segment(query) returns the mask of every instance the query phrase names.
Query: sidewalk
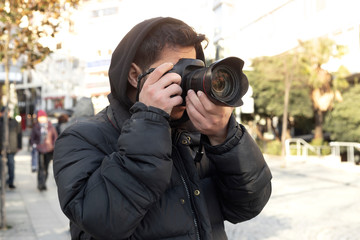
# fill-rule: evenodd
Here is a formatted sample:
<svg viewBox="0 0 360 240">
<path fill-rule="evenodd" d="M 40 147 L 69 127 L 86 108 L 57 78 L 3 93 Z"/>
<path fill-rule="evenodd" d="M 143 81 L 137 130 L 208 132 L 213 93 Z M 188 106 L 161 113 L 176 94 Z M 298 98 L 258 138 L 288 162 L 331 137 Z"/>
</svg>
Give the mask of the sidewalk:
<svg viewBox="0 0 360 240">
<path fill-rule="evenodd" d="M 40 192 L 37 188 L 37 173 L 31 173 L 31 161 L 30 152 L 27 151 L 27 138 L 23 137 L 23 149 L 15 155 L 15 190 L 6 189 L 5 211 L 8 230 L 0 230 L 0 240 L 63 240 L 70 239 L 68 220 L 62 212 L 58 202 L 56 186 L 53 175 L 52 164 L 49 167 L 49 174 L 47 182 L 47 191 Z"/>
</svg>

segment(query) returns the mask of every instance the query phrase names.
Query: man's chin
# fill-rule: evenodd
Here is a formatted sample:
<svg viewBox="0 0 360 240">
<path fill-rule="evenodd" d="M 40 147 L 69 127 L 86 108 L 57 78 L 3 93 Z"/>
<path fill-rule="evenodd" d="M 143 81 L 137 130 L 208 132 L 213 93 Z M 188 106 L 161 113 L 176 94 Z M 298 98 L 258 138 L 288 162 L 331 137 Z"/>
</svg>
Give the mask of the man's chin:
<svg viewBox="0 0 360 240">
<path fill-rule="evenodd" d="M 185 111 L 186 107 L 184 106 L 177 106 L 173 108 L 171 113 L 170 116 L 170 120 L 174 121 L 175 120 L 179 120 L 183 115 Z"/>
</svg>

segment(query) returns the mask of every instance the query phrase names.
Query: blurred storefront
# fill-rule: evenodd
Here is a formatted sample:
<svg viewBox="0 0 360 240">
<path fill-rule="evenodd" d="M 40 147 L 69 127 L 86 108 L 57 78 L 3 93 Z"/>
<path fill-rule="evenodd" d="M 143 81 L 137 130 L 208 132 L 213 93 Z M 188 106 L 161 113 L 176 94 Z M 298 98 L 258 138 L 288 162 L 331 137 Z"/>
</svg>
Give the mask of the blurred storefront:
<svg viewBox="0 0 360 240">
<path fill-rule="evenodd" d="M 19 114 L 21 117 L 21 124 L 23 131 L 27 128 L 32 126 L 33 120 L 33 115 L 38 106 L 40 105 L 41 101 L 41 87 L 35 87 L 33 88 L 17 89 L 18 107 Z"/>
</svg>

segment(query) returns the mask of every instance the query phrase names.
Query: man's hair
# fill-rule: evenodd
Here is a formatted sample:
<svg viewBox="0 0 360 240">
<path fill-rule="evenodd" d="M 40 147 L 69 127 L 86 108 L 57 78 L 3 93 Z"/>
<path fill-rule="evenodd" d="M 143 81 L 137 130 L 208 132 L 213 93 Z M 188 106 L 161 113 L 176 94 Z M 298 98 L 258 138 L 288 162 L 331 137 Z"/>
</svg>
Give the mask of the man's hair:
<svg viewBox="0 0 360 240">
<path fill-rule="evenodd" d="M 141 69 L 142 71 L 146 71 L 152 63 L 158 60 L 160 56 L 162 50 L 166 47 L 174 47 L 178 46 L 185 47 L 195 47 L 195 49 L 201 49 L 201 44 L 203 41 L 208 42 L 205 35 L 196 33 L 193 28 L 184 23 L 164 23 L 157 26 L 147 35 L 138 49 L 135 56 L 134 61 Z"/>
</svg>

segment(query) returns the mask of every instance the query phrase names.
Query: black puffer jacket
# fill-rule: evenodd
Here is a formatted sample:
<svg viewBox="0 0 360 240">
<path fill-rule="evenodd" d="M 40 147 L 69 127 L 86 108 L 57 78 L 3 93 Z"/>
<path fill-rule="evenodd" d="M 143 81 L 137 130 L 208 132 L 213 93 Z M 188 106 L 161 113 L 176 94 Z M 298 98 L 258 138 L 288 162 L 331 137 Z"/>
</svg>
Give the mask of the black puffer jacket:
<svg viewBox="0 0 360 240">
<path fill-rule="evenodd" d="M 227 139 L 225 143 L 219 146 L 211 146 L 206 137 L 190 130 L 189 126 L 174 128 L 170 127 L 167 114 L 162 110 L 139 103 L 134 104 L 130 110 L 122 91 L 121 84 L 113 84 L 124 78 L 124 73 L 114 74 L 114 62 L 122 48 L 137 45 L 136 41 L 126 43 L 128 35 L 119 45 L 113 56 L 110 72 L 110 81 L 112 85 L 112 93 L 109 97 L 110 105 L 92 119 L 82 122 L 78 122 L 66 129 L 56 142 L 54 157 L 54 171 L 61 207 L 71 223 L 72 239 L 227 239 L 224 229 L 224 220 L 236 223 L 250 219 L 260 213 L 271 195 L 271 174 L 258 147 L 243 127 L 236 123 L 234 116 L 230 119 Z M 159 18 L 141 23 L 130 32 L 130 36 L 142 36 L 160 21 L 176 21 L 168 18 Z M 196 155 L 201 138 L 203 154 Z M 127 61 L 131 61 L 134 56 L 128 56 Z"/>
</svg>

